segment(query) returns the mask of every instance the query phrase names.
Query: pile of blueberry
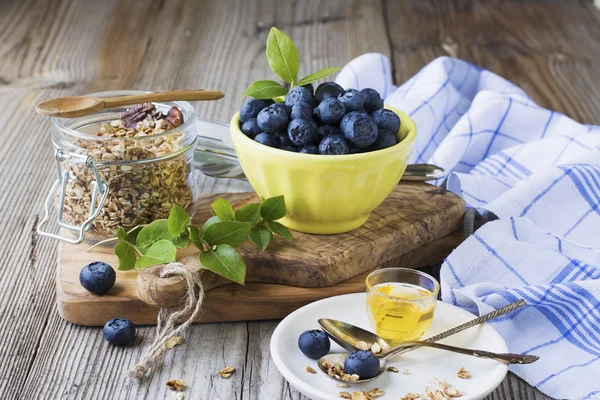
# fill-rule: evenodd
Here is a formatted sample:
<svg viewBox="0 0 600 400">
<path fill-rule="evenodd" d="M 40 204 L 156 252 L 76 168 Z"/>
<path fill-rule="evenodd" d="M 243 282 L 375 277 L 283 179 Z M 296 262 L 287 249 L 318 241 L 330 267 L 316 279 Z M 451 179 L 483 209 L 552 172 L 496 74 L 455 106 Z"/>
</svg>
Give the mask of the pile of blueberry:
<svg viewBox="0 0 600 400">
<path fill-rule="evenodd" d="M 333 82 L 325 82 L 317 87 L 313 94 L 312 84 L 292 88 L 286 96 L 284 103 L 275 103 L 271 100 L 250 99 L 243 104 L 240 110 L 240 128 L 244 134 L 262 144 L 288 151 L 311 154 L 334 155 L 350 154 L 374 151 L 392 146 L 397 143 L 396 133 L 400 127 L 400 119 L 396 113 L 383 107 L 383 100 L 376 90 L 369 88 L 360 91 L 353 89 L 344 90 L 341 86 Z"/>
<path fill-rule="evenodd" d="M 365 350 L 357 350 L 352 353 L 345 359 L 344 366 L 344 372 L 348 374 L 356 374 L 362 379 L 368 379 L 373 377 L 378 373 L 380 364 L 378 359 L 371 351 Z M 326 333 L 321 330 L 307 330 L 300 335 L 298 341 L 298 345 L 301 351 L 308 357 L 312 359 L 318 359 L 326 355 L 330 350 L 330 340 Z"/>
</svg>

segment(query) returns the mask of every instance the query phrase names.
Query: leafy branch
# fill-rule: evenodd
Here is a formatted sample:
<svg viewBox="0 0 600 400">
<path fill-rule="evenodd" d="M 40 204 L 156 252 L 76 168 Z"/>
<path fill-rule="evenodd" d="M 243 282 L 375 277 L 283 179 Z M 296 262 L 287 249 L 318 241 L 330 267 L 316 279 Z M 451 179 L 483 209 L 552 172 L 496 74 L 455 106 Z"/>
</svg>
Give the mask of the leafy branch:
<svg viewBox="0 0 600 400">
<path fill-rule="evenodd" d="M 316 72 L 296 81 L 300 65 L 298 52 L 296 47 L 291 38 L 275 27 L 272 27 L 267 38 L 266 55 L 269 66 L 274 73 L 286 82 L 290 84 L 290 90 L 295 86 L 302 86 L 326 77 L 339 70 L 339 68 L 328 68 Z M 274 80 L 258 80 L 251 84 L 241 96 L 250 96 L 259 99 L 270 99 L 286 95 L 289 90 Z"/>
<path fill-rule="evenodd" d="M 164 264 L 175 261 L 178 248 L 185 248 L 191 244 L 200 250 L 199 259 L 203 267 L 232 281 L 244 285 L 246 272 L 246 265 L 241 255 L 237 249 L 247 238 L 264 252 L 275 234 L 291 241 L 293 237 L 289 229 L 276 221 L 286 215 L 284 196 L 265 199 L 260 203 L 248 204 L 234 211 L 230 202 L 222 198 L 217 198 L 211 205 L 213 215 L 201 227 L 191 224 L 191 218 L 182 207 L 175 205 L 171 210 L 167 219 L 156 220 L 147 225 L 136 227 L 129 231 L 119 227 L 113 252 L 119 259 L 118 270 L 142 269 L 157 264 Z"/>
</svg>

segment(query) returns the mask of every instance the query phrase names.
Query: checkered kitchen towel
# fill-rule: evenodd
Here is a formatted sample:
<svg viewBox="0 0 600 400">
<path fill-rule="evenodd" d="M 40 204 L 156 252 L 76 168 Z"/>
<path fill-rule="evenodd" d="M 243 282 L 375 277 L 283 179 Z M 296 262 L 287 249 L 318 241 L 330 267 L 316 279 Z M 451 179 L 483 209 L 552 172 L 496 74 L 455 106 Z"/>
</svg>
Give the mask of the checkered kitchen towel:
<svg viewBox="0 0 600 400">
<path fill-rule="evenodd" d="M 477 314 L 483 314 L 523 298 L 528 306 L 494 322 L 494 326 L 506 341 L 511 352 L 536 354 L 542 357 L 537 363 L 525 366 L 511 366 L 511 370 L 536 388 L 554 398 L 577 399 L 600 399 L 600 127 L 581 124 L 559 113 L 539 107 L 518 87 L 495 74 L 463 61 L 446 57 L 437 58 L 400 87 L 393 86 L 389 60 L 381 54 L 366 54 L 347 64 L 336 79 L 341 86 L 359 88 L 372 87 L 384 95 L 386 101 L 409 114 L 416 122 L 419 131 L 411 162 L 437 164 L 449 171 L 448 188 L 461 196 L 469 206 L 493 211 L 500 219 L 486 224 L 456 249 L 443 264 L 441 275 L 443 299 Z"/>
</svg>

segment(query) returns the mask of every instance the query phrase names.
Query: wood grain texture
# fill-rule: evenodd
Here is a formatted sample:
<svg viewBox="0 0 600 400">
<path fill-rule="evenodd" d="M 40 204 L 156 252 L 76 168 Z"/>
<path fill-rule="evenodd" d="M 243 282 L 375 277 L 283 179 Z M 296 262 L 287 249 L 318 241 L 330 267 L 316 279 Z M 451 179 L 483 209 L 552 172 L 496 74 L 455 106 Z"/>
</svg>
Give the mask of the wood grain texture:
<svg viewBox="0 0 600 400">
<path fill-rule="evenodd" d="M 322 67 L 341 66 L 362 53 L 373 51 L 391 55 L 396 83 L 400 84 L 437 56 L 451 54 L 488 68 L 523 87 L 535 101 L 585 123 L 600 124 L 600 92 L 596 84 L 600 77 L 600 14 L 591 1 L 524 0 L 518 1 L 433 0 L 375 1 L 347 0 L 308 0 L 300 2 L 245 0 L 102 1 L 86 0 L 4 0 L 0 14 L 0 265 L 0 398 L 73 399 L 167 399 L 172 397 L 163 382 L 173 377 L 186 379 L 186 399 L 306 399 L 283 380 L 270 360 L 268 343 L 276 322 L 205 324 L 190 328 L 187 344 L 171 350 L 163 368 L 155 373 L 150 381 L 139 383 L 126 379 L 122 371 L 136 362 L 144 346 L 120 349 L 107 346 L 99 329 L 78 327 L 63 321 L 55 310 L 54 274 L 57 244 L 34 234 L 44 197 L 54 177 L 48 119 L 33 114 L 33 106 L 41 100 L 102 90 L 131 89 L 159 90 L 208 87 L 224 91 L 225 99 L 196 106 L 200 116 L 227 122 L 239 103 L 239 96 L 251 80 L 272 78 L 263 55 L 268 28 L 274 24 L 290 34 L 301 50 L 301 76 Z M 489 399 L 548 399 L 511 373 Z M 239 181 L 202 178 L 204 192 L 249 191 L 249 187 Z M 219 379 L 215 373 L 227 364 L 239 368 L 230 380 Z M 150 338 L 152 328 L 141 328 L 139 339 Z"/>
</svg>

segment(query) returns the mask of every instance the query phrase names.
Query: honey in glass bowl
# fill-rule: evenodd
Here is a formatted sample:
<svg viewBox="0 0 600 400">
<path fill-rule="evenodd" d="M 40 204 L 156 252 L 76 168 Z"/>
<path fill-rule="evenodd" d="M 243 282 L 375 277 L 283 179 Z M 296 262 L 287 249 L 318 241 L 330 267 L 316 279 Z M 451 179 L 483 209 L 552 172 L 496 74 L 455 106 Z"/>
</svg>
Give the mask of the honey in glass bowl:
<svg viewBox="0 0 600 400">
<path fill-rule="evenodd" d="M 432 323 L 439 286 L 438 282 L 432 277 L 419 271 L 401 268 L 389 268 L 376 271 L 367 277 L 367 311 L 370 322 L 377 335 L 393 342 L 416 340 L 424 334 Z"/>
</svg>

